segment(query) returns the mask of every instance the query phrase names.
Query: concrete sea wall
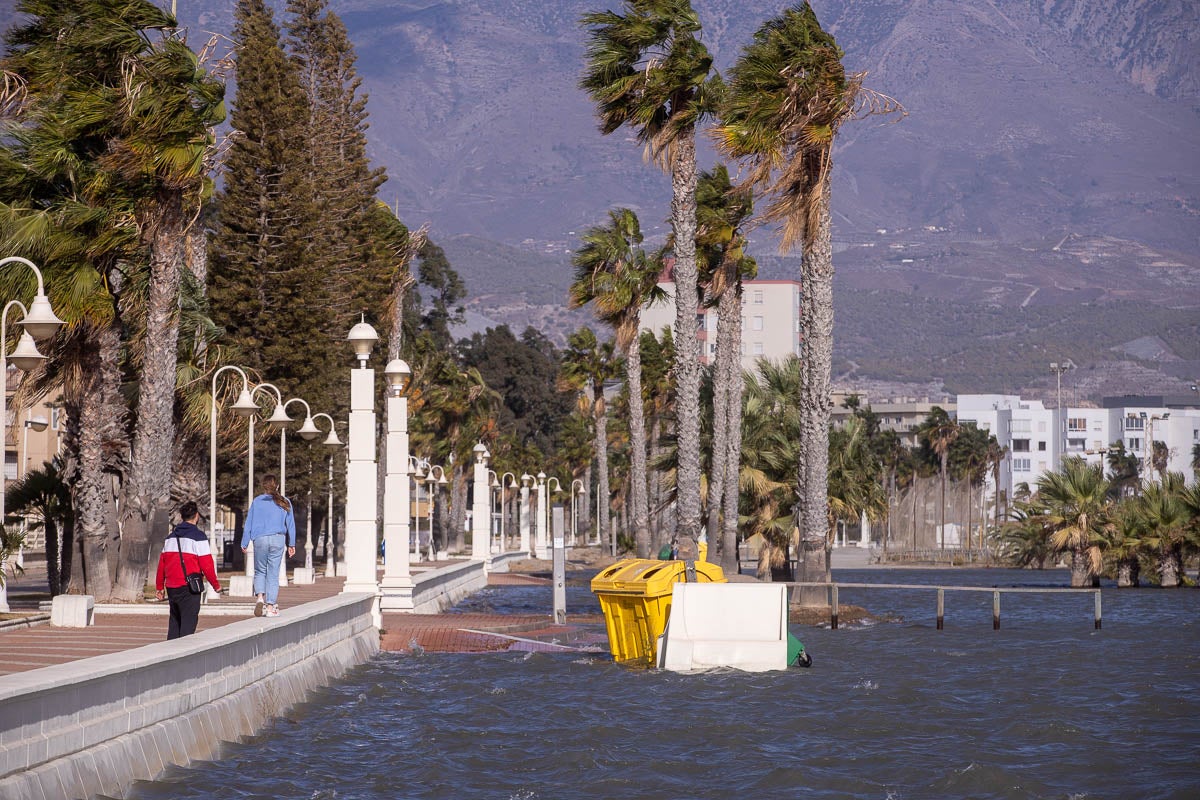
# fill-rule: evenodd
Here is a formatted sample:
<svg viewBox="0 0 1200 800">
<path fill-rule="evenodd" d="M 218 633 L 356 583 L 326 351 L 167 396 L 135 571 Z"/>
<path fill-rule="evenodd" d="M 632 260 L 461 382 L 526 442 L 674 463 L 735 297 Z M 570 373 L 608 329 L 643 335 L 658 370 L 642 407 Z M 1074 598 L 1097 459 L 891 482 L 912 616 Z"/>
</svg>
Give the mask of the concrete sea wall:
<svg viewBox="0 0 1200 800">
<path fill-rule="evenodd" d="M 326 684 L 379 651 L 378 631 L 371 623 L 372 596 L 364 594 L 344 594 L 289 609 L 281 618 L 250 618 L 178 640 L 8 676 L 0 682 L 0 800 L 50 800 L 54 798 L 87 798 L 99 793 L 120 797 L 134 780 L 154 778 L 168 766 L 213 757 L 221 741 L 254 734 L 266 722 L 305 698 L 307 691 Z"/>
</svg>

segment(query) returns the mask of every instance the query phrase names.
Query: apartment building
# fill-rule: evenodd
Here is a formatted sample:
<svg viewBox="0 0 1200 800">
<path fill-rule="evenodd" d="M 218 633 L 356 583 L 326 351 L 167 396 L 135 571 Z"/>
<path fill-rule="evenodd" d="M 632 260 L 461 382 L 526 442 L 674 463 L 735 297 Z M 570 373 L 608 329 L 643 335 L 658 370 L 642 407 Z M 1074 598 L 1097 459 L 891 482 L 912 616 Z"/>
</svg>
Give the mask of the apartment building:
<svg viewBox="0 0 1200 800">
<path fill-rule="evenodd" d="M 757 361 L 765 358 L 776 362 L 800 353 L 800 282 L 786 280 L 756 280 L 743 283 L 741 361 L 743 371 L 753 370 Z M 642 308 L 642 329 L 659 334 L 664 327 L 673 327 L 675 319 L 675 284 L 667 271 L 658 285 L 667 297 L 664 301 Z M 716 309 L 697 308 L 697 335 L 701 348 L 701 363 L 708 364 L 715 358 L 718 315 Z"/>
<path fill-rule="evenodd" d="M 23 376 L 22 372 L 10 366 L 8 371 L 4 437 L 4 488 L 24 476 L 26 472 L 39 468 L 57 454 L 65 424 L 56 395 L 39 399 L 31 407 L 24 409 L 15 409 L 13 399 Z"/>
<path fill-rule="evenodd" d="M 860 405 L 870 407 L 871 411 L 877 415 L 882 430 L 895 432 L 906 447 L 915 448 L 918 444 L 916 431 L 927 419 L 935 407 L 940 407 L 952 417 L 956 414 L 956 403 L 946 400 L 935 402 L 926 397 L 919 400 L 912 398 L 891 398 L 881 401 L 874 401 L 860 394 Z M 853 393 L 835 392 L 833 396 L 832 424 L 837 427 L 841 427 L 853 412 L 845 406 L 845 401 Z"/>
</svg>

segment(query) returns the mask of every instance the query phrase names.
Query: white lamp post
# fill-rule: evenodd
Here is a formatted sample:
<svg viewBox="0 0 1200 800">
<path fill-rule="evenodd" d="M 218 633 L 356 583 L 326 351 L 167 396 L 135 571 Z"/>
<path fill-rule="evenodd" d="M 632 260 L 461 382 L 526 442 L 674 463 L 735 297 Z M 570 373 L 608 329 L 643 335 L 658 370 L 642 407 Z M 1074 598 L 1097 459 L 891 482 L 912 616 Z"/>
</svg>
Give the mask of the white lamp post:
<svg viewBox="0 0 1200 800">
<path fill-rule="evenodd" d="M 546 491 L 546 496 L 542 508 L 545 536 L 542 541 L 548 550 L 552 549 L 552 544 L 551 540 L 553 535 L 550 526 L 550 512 L 549 507 L 552 493 L 561 493 L 562 489 L 560 481 L 555 476 L 550 476 L 545 479 L 544 483 Z M 551 483 L 554 483 L 554 489 L 551 489 Z"/>
<path fill-rule="evenodd" d="M 521 487 L 518 524 L 519 528 L 519 552 L 530 554 L 530 543 L 529 494 L 534 477 L 525 472 L 521 477 Z"/>
<path fill-rule="evenodd" d="M 210 403 L 209 482 L 209 509 L 208 522 L 210 547 L 215 561 L 218 550 L 218 543 L 216 537 L 216 506 L 217 476 L 216 469 L 218 408 L 217 403 L 217 380 L 224 371 L 234 371 L 242 378 L 242 387 L 237 399 L 231 408 L 238 417 L 251 418 L 259 410 L 251 395 L 248 378 L 244 370 L 237 366 L 225 365 L 215 370 L 211 383 Z M 209 599 L 216 599 L 220 595 L 209 586 L 208 591 Z"/>
<path fill-rule="evenodd" d="M 490 454 L 486 446 L 481 442 L 473 447 L 474 460 L 473 469 L 472 513 L 472 559 L 487 562 L 489 558 L 490 542 L 490 491 L 488 477 L 488 461 Z"/>
<path fill-rule="evenodd" d="M 534 543 L 535 557 L 541 559 L 547 558 L 549 545 L 548 534 L 546 523 L 548 508 L 546 493 L 547 477 L 544 472 L 539 471 L 537 475 L 537 507 L 536 522 L 537 528 Z"/>
<path fill-rule="evenodd" d="M 328 491 L 328 520 L 332 523 L 332 489 L 332 465 L 333 451 L 343 446 L 337 435 L 334 421 L 331 416 L 322 412 L 312 416 L 313 421 L 323 417 L 329 422 L 329 433 L 321 444 L 329 450 L 328 457 L 329 464 Z M 305 569 L 308 575 L 315 578 L 313 556 L 315 548 L 312 533 L 312 506 L 310 489 L 306 523 Z M 332 535 L 332 524 L 328 528 L 330 538 Z"/>
<path fill-rule="evenodd" d="M 571 485 L 572 489 L 571 500 L 571 545 L 576 546 L 577 528 L 577 498 L 581 497 L 585 492 L 585 488 L 581 479 L 574 479 Z"/>
<path fill-rule="evenodd" d="M 429 530 L 429 560 L 436 560 L 436 551 L 433 532 L 433 521 L 435 501 L 435 486 L 443 486 L 448 483 L 444 469 L 441 465 L 430 465 L 426 476 L 427 492 L 427 519 Z M 435 480 L 435 470 L 439 474 Z"/>
<path fill-rule="evenodd" d="M 378 338 L 375 329 L 364 321 L 366 316 L 352 328 L 348 336 L 360 365 L 351 371 L 351 396 L 348 432 L 346 523 L 345 549 L 347 572 L 343 593 L 367 593 L 378 599 L 376 563 L 377 515 L 377 465 L 375 447 L 376 416 L 374 409 L 375 394 L 374 371 L 367 366 L 371 351 Z M 382 623 L 377 599 L 372 614 L 376 627 Z"/>
<path fill-rule="evenodd" d="M 395 358 L 387 364 L 384 371 L 388 389 L 386 405 L 386 467 L 384 489 L 384 539 L 385 545 L 384 574 L 381 586 L 381 609 L 413 611 L 413 584 L 410 568 L 409 543 L 409 514 L 411 509 L 409 479 L 409 450 L 407 397 L 403 394 L 412 374 L 407 362 Z"/>
<path fill-rule="evenodd" d="M 505 538 L 506 496 L 507 489 L 519 487 L 519 483 L 514 473 L 510 472 L 505 472 L 500 477 L 500 522 L 499 526 L 500 546 L 500 552 L 504 552 L 507 546 Z"/>
<path fill-rule="evenodd" d="M 320 432 L 315 425 L 309 404 L 305 400 L 294 397 L 285 401 L 276 409 L 276 413 L 266 422 L 279 428 L 280 436 L 279 493 L 286 496 L 286 436 L 287 430 L 293 420 L 286 415 L 287 406 L 293 403 L 299 403 L 305 407 L 305 417 L 301 427 L 297 432 L 306 440 L 312 440 L 320 436 Z M 288 586 L 287 571 L 287 558 L 286 553 L 280 561 L 279 574 L 279 586 Z M 279 421 L 274 418 L 279 415 L 283 415 Z M 292 503 L 293 513 L 295 504 L 293 499 Z"/>
<path fill-rule="evenodd" d="M 411 516 L 413 524 L 411 536 L 412 542 L 412 560 L 419 562 L 421 558 L 419 537 L 420 533 L 420 512 L 421 486 L 425 476 L 424 468 L 428 463 L 418 459 L 410 454 L 408 458 L 410 470 L 410 480 L 415 489 L 415 503 L 404 511 Z"/>
<path fill-rule="evenodd" d="M 0 419 L 1 431 L 7 430 L 7 367 L 9 362 L 26 373 L 44 362 L 45 357 L 38 351 L 34 340 L 44 340 L 53 336 L 64 322 L 54 313 L 44 292 L 43 276 L 39 268 L 30 261 L 20 257 L 7 257 L 0 260 L 0 269 L 12 263 L 20 263 L 30 268 L 36 275 L 38 287 L 34 300 L 28 308 L 16 300 L 8 302 L 0 314 Z M 21 324 L 24 329 L 12 354 L 7 354 L 7 317 L 9 309 L 15 306 L 19 308 L 22 314 Z M 5 523 L 4 496 L 6 492 L 6 478 L 0 478 L 0 528 Z M 0 584 L 0 611 L 8 612 L 9 608 L 6 589 Z M 0 562 L 0 571 L 7 569 L 7 562 Z"/>
</svg>

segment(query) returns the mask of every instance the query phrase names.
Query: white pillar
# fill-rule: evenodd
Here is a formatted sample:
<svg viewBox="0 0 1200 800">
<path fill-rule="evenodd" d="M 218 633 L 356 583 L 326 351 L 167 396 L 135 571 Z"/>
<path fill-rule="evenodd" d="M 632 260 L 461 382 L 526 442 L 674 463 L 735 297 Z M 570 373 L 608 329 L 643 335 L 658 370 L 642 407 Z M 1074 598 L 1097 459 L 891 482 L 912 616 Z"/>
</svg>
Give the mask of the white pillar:
<svg viewBox="0 0 1200 800">
<path fill-rule="evenodd" d="M 520 494 L 520 498 L 518 511 L 519 519 L 518 523 L 520 540 L 519 545 L 519 551 L 528 555 L 530 551 L 530 531 L 529 508 L 529 488 L 525 479 L 523 479 Z"/>
<path fill-rule="evenodd" d="M 491 545 L 490 518 L 490 489 L 488 479 L 488 460 L 489 454 L 485 446 L 480 443 L 474 449 L 472 504 L 472 560 L 489 561 Z"/>
<path fill-rule="evenodd" d="M 538 474 L 537 509 L 535 547 L 536 557 L 542 559 L 549 558 L 548 545 L 547 516 L 548 512 L 547 501 L 547 485 L 546 476 L 542 473 Z"/>
<path fill-rule="evenodd" d="M 386 470 L 384 488 L 384 520 L 385 562 L 383 579 L 381 583 L 381 610 L 413 610 L 413 583 L 410 570 L 409 533 L 410 494 L 409 475 L 409 445 L 407 425 L 407 398 L 402 396 L 388 396 L 387 404 Z"/>
<path fill-rule="evenodd" d="M 375 374 L 373 369 L 363 367 L 351 370 L 351 400 L 348 427 L 348 453 L 346 479 L 346 524 L 344 548 L 346 568 L 346 581 L 342 593 L 367 593 L 377 596 L 376 551 L 377 518 L 375 488 L 377 484 L 377 469 L 375 443 L 376 416 L 373 409 Z M 381 624 L 377 605 L 374 614 L 377 625 Z"/>
</svg>

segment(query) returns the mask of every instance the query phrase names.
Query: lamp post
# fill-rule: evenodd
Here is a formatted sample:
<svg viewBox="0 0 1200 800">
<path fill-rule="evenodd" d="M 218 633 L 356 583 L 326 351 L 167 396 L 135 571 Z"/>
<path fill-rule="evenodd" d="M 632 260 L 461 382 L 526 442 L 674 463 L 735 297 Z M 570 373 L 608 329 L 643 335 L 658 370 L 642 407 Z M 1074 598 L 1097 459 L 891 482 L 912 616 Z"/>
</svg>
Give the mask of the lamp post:
<svg viewBox="0 0 1200 800">
<path fill-rule="evenodd" d="M 325 418 L 329 423 L 329 432 L 322 444 L 328 451 L 327 507 L 328 535 L 326 547 L 328 556 L 328 549 L 333 533 L 333 492 L 332 463 L 334 450 L 342 448 L 342 443 L 337 435 L 333 418 L 324 412 L 312 416 L 314 423 L 317 418 Z M 306 543 L 305 568 L 310 576 L 315 577 L 313 562 L 314 543 L 312 533 L 312 513 L 311 492 L 310 488 L 306 525 Z"/>
<path fill-rule="evenodd" d="M 407 418 L 407 397 L 403 394 L 411 376 L 411 371 L 407 363 L 400 359 L 394 359 L 387 364 L 384 371 L 388 389 L 386 405 L 386 455 L 384 493 L 384 574 L 381 586 L 381 609 L 386 610 L 413 610 L 413 586 L 409 557 L 409 515 L 411 508 L 408 470 L 410 457 Z"/>
<path fill-rule="evenodd" d="M 264 382 L 255 385 L 249 392 L 252 399 L 260 392 L 273 393 L 276 401 L 275 407 L 271 417 L 264 422 L 273 425 L 285 425 L 291 422 L 283 407 L 282 394 L 274 384 Z M 247 498 L 246 509 L 247 516 L 254 497 L 254 451 L 255 439 L 254 435 L 255 417 L 252 413 L 248 418 Z M 245 556 L 245 574 L 247 578 L 253 579 L 254 573 L 254 548 L 253 541 L 249 541 Z M 251 596 L 250 592 L 243 596 Z"/>
<path fill-rule="evenodd" d="M 320 436 L 320 431 L 316 428 L 313 416 L 307 402 L 300 398 L 293 397 L 283 402 L 282 407 L 285 418 L 287 406 L 293 403 L 299 403 L 305 407 L 305 417 L 301 427 L 297 431 L 305 441 L 310 441 Z M 289 417 L 283 422 L 267 421 L 271 424 L 277 425 L 280 430 L 280 455 L 279 482 L 281 495 L 286 495 L 286 434 L 288 427 L 293 420 Z"/>
<path fill-rule="evenodd" d="M 376 419 L 374 409 L 375 393 L 374 370 L 367 366 L 371 351 L 378 338 L 375 329 L 365 322 L 364 318 L 350 330 L 348 337 L 360 365 L 351 371 L 351 391 L 348 436 L 346 523 L 345 547 L 347 572 L 343 593 L 366 593 L 379 598 L 376 568 L 377 506 L 376 490 L 378 477 L 375 447 Z M 371 614 L 377 628 L 382 623 L 377 598 Z"/>
<path fill-rule="evenodd" d="M 490 540 L 489 509 L 490 505 L 488 481 L 488 461 L 491 454 L 483 443 L 479 441 L 472 450 L 474 457 L 472 503 L 472 559 L 487 562 L 489 558 Z"/>
<path fill-rule="evenodd" d="M 551 541 L 552 574 L 553 616 L 556 624 L 565 624 L 566 619 L 565 600 L 565 555 L 564 538 L 559 531 L 551 531 L 548 515 L 546 521 L 546 529 Z M 549 492 L 551 482 L 555 483 L 558 493 L 562 491 L 561 483 L 554 477 L 550 477 L 545 482 L 546 488 Z M 547 516 L 548 512 L 549 497 L 547 497 Z"/>
<path fill-rule="evenodd" d="M 537 528 L 534 541 L 535 558 L 545 558 L 548 545 L 546 538 L 545 521 L 547 504 L 545 486 L 547 477 L 544 472 L 539 471 L 536 477 L 537 481 L 537 499 L 536 522 Z"/>
<path fill-rule="evenodd" d="M 494 502 L 496 491 L 500 485 L 499 479 L 494 470 L 488 469 L 488 501 L 489 505 L 488 509 L 489 527 L 489 551 L 493 553 L 501 552 L 502 548 L 497 549 L 495 539 L 498 528 L 498 524 Z"/>
<path fill-rule="evenodd" d="M 30 431 L 43 432 L 48 426 L 48 421 L 43 417 L 30 417 L 31 412 L 27 411 L 23 427 L 21 439 L 22 450 L 18 474 L 18 478 L 24 478 L 28 471 L 28 442 Z M 25 544 L 23 538 L 16 559 L 17 567 L 24 567 L 23 549 Z M 23 533 L 27 532 L 28 526 L 28 516 L 24 516 L 22 524 Z"/>
<path fill-rule="evenodd" d="M 500 477 L 500 552 L 504 552 L 506 548 L 505 535 L 506 499 L 506 491 L 510 488 L 515 488 L 520 485 L 518 480 L 514 473 L 510 472 L 505 472 Z M 511 484 L 508 482 L 511 478 Z"/>
<path fill-rule="evenodd" d="M 247 375 L 242 368 L 232 365 L 226 365 L 219 368 L 214 372 L 211 383 L 210 403 L 209 482 L 209 509 L 208 522 L 210 547 L 215 560 L 218 549 L 218 544 L 216 536 L 216 506 L 217 476 L 216 469 L 218 408 L 217 403 L 217 382 L 220 375 L 227 371 L 236 372 L 242 378 L 242 388 L 232 408 L 236 416 L 252 419 L 258 408 L 252 396 Z M 220 595 L 209 588 L 209 599 L 215 599 Z"/>
<path fill-rule="evenodd" d="M 435 560 L 436 551 L 433 530 L 433 521 L 435 501 L 434 486 L 443 486 L 447 484 L 444 468 L 440 465 L 430 465 L 426 476 L 427 492 L 427 519 L 429 531 L 429 561 Z M 435 469 L 439 474 L 436 480 L 434 475 Z"/>
<path fill-rule="evenodd" d="M 37 277 L 37 292 L 32 303 L 27 307 L 16 300 L 9 301 L 0 313 L 0 425 L 7 430 L 7 367 L 9 362 L 24 372 L 34 369 L 44 361 L 46 357 L 37 350 L 35 340 L 44 340 L 52 337 L 64 322 L 55 315 L 44 292 L 43 276 L 39 268 L 27 259 L 13 256 L 0 259 L 0 269 L 12 263 L 20 263 L 30 268 Z M 22 316 L 20 323 L 24 329 L 11 356 L 7 352 L 7 318 L 9 309 L 15 306 L 21 310 Z M 6 478 L 0 477 L 0 529 L 4 526 L 5 518 Z M 8 612 L 9 608 L 5 584 L 0 580 L 0 611 Z M 0 562 L 0 573 L 7 568 L 7 561 Z"/>
<path fill-rule="evenodd" d="M 1066 418 L 1062 415 L 1061 394 L 1061 374 L 1073 368 L 1073 364 L 1070 360 L 1062 362 L 1050 362 L 1050 371 L 1056 376 L 1056 409 L 1055 414 L 1057 418 L 1056 431 L 1056 467 L 1061 467 L 1062 458 L 1065 451 L 1065 440 Z"/>
<path fill-rule="evenodd" d="M 415 503 L 405 511 L 411 516 L 413 523 L 413 530 L 411 535 L 412 543 L 412 560 L 420 562 L 420 510 L 421 486 L 425 476 L 424 467 L 429 464 L 409 454 L 408 461 L 411 469 L 410 478 L 415 490 Z"/>
<path fill-rule="evenodd" d="M 573 479 L 571 485 L 572 490 L 571 497 L 571 545 L 576 547 L 577 529 L 577 499 L 585 493 L 585 488 L 581 479 Z"/>
<path fill-rule="evenodd" d="M 530 553 L 530 532 L 529 507 L 529 491 L 534 479 L 531 475 L 525 473 L 520 477 L 521 487 L 518 521 L 519 529 L 519 552 Z"/>
</svg>

